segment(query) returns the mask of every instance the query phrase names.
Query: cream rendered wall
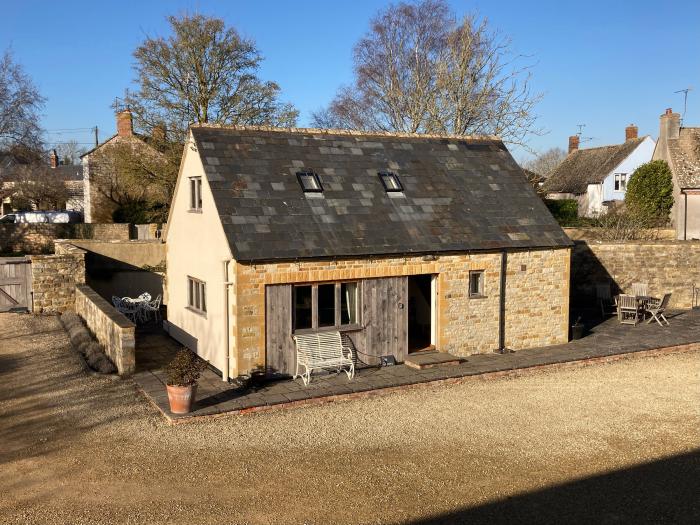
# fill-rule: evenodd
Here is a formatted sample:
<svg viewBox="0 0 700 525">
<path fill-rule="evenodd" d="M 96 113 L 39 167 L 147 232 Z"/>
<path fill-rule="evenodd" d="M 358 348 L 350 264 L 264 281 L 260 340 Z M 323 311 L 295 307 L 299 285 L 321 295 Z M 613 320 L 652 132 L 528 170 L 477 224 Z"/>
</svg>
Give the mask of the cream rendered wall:
<svg viewBox="0 0 700 525">
<path fill-rule="evenodd" d="M 223 261 L 232 258 L 228 244 L 198 152 L 193 149 L 191 136 L 182 161 L 166 234 L 168 306 L 168 330 L 170 335 L 222 371 L 226 366 Z M 206 315 L 200 314 L 187 308 L 187 276 L 193 277 L 206 282 Z M 202 176 L 202 213 L 189 211 L 189 178 L 193 176 Z"/>
</svg>

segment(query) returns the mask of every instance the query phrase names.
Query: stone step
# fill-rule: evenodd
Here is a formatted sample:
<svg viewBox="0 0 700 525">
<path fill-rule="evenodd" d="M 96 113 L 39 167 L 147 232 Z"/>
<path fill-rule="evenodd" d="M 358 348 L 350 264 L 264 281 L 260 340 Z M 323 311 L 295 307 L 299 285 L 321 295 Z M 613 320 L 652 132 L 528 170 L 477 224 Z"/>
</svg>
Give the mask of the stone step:
<svg viewBox="0 0 700 525">
<path fill-rule="evenodd" d="M 405 358 L 404 364 L 409 367 L 420 370 L 445 365 L 457 365 L 463 361 L 463 359 L 445 352 L 431 351 L 429 352 L 423 352 L 412 354 Z"/>
</svg>

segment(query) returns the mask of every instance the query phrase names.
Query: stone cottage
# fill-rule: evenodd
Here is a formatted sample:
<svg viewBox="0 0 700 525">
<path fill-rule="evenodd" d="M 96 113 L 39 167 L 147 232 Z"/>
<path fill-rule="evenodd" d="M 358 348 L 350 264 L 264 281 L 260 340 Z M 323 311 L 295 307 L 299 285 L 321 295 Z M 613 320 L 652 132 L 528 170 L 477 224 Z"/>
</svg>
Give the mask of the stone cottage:
<svg viewBox="0 0 700 525">
<path fill-rule="evenodd" d="M 113 146 L 126 144 L 137 150 L 143 155 L 162 155 L 159 151 L 152 146 L 152 137 L 134 132 L 132 113 L 128 108 L 116 114 L 117 133 L 87 152 L 81 156 L 83 169 L 84 199 L 85 203 L 84 214 L 85 223 L 113 223 L 113 214 L 118 206 L 119 185 L 117 181 L 113 166 L 105 160 L 103 153 Z M 156 128 L 155 132 L 162 133 L 164 138 L 165 128 Z"/>
<path fill-rule="evenodd" d="M 294 334 L 337 329 L 353 342 L 359 360 L 375 365 L 381 356 L 393 355 L 400 363 L 410 353 L 432 348 L 461 356 L 505 348 L 520 349 L 567 342 L 568 334 L 570 253 L 572 244 L 545 207 L 502 142 L 496 137 L 453 137 L 326 130 L 199 126 L 190 129 L 166 230 L 169 333 L 220 370 L 225 380 L 264 366 L 270 374 L 288 375 L 294 371 Z"/>
<path fill-rule="evenodd" d="M 674 193 L 674 206 L 671 213 L 671 220 L 676 229 L 677 239 L 700 239 L 700 127 L 686 127 L 681 125 L 681 117 L 679 113 L 674 113 L 670 107 L 660 118 L 660 130 L 658 142 L 653 156 L 654 160 L 664 160 L 668 163 L 673 175 Z"/>
<path fill-rule="evenodd" d="M 625 128 L 625 142 L 621 144 L 583 149 L 579 149 L 580 136 L 576 135 L 569 137 L 569 147 L 567 157 L 549 176 L 541 188 L 548 199 L 574 199 L 578 201 L 579 216 L 588 217 L 596 217 L 607 212 L 609 208 L 624 201 L 627 185 L 633 173 L 640 165 L 650 161 L 654 152 L 655 142 L 650 136 L 638 138 L 638 128 L 632 124 Z"/>
</svg>

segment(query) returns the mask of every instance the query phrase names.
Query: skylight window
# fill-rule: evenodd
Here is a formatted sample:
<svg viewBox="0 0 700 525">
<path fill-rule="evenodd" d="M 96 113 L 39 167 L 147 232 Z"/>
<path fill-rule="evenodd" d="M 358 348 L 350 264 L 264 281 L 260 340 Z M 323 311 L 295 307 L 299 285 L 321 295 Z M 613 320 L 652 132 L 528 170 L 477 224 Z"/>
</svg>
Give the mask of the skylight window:
<svg viewBox="0 0 700 525">
<path fill-rule="evenodd" d="M 319 178 L 317 174 L 310 170 L 307 170 L 296 173 L 300 185 L 305 193 L 319 193 L 324 192 Z"/>
<path fill-rule="evenodd" d="M 403 192 L 403 187 L 398 177 L 395 173 L 389 172 L 380 172 L 379 175 L 381 181 L 384 187 L 387 192 Z"/>
</svg>

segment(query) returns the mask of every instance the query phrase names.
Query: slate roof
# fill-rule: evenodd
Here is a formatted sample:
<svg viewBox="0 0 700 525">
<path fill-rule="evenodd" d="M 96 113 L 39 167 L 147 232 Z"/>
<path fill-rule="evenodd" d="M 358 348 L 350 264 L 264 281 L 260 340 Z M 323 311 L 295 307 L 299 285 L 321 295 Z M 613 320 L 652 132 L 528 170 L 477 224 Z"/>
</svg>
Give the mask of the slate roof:
<svg viewBox="0 0 700 525">
<path fill-rule="evenodd" d="M 60 165 L 54 168 L 48 166 L 40 165 L 33 168 L 31 173 L 37 177 L 52 177 L 64 181 L 83 181 L 83 169 L 82 165 Z M 6 168 L 0 167 L 0 178 L 5 182 L 17 181 L 23 177 L 25 172 L 21 170 L 28 165 L 17 165 Z"/>
<path fill-rule="evenodd" d="M 571 242 L 540 200 L 502 142 L 494 138 L 452 138 L 391 134 L 362 134 L 348 131 L 229 127 L 192 127 L 192 134 L 234 257 L 241 261 L 284 260 L 303 258 L 476 251 L 525 248 L 570 246 Z M 319 176 L 324 190 L 322 194 L 303 194 L 295 174 L 304 168 L 314 170 Z M 386 170 L 397 173 L 405 190 L 402 195 L 388 195 L 377 173 Z"/>
<path fill-rule="evenodd" d="M 680 188 L 700 188 L 700 128 L 696 127 L 692 128 L 680 128 L 679 139 L 670 139 L 667 141 L 672 165 L 672 169 Z"/>
<path fill-rule="evenodd" d="M 543 191 L 550 193 L 565 193 L 582 194 L 586 192 L 588 184 L 599 184 L 627 157 L 637 148 L 646 137 L 642 137 L 635 139 L 631 139 L 622 144 L 576 150 L 568 155 L 565 159 L 548 177 L 543 186 Z"/>
</svg>

